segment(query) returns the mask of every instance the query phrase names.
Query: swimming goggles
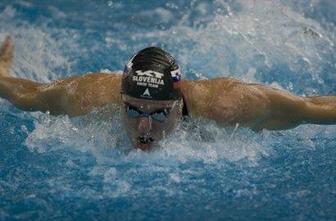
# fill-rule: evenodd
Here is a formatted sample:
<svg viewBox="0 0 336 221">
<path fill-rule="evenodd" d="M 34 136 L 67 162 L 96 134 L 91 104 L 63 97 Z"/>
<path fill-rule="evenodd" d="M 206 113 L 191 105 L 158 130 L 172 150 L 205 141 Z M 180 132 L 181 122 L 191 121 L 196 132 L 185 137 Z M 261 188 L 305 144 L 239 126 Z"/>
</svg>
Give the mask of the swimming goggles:
<svg viewBox="0 0 336 221">
<path fill-rule="evenodd" d="M 163 122 L 167 119 L 170 112 L 170 108 L 165 108 L 157 110 L 151 113 L 147 113 L 140 110 L 134 106 L 127 104 L 126 105 L 126 112 L 128 117 L 132 118 L 149 117 L 154 120 L 159 122 Z"/>
</svg>

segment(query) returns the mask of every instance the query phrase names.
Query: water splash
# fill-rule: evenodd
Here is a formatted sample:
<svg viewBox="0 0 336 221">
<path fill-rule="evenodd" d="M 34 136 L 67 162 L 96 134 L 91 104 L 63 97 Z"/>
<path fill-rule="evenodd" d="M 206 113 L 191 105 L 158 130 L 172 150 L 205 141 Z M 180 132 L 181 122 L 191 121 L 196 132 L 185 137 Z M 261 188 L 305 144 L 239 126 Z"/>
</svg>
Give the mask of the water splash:
<svg viewBox="0 0 336 221">
<path fill-rule="evenodd" d="M 0 189 L 3 194 L 0 211 L 0 219 L 6 219 L 15 213 L 19 220 L 34 213 L 44 221 L 46 213 L 62 217 L 95 217 L 107 219 L 106 208 L 116 208 L 113 214 L 131 220 L 157 216 L 171 221 L 179 213 L 178 219 L 215 219 L 246 218 L 274 219 L 286 217 L 295 220 L 311 217 L 329 218 L 335 191 L 333 178 L 335 135 L 335 126 L 320 126 L 304 125 L 289 131 L 255 133 L 247 129 L 224 129 L 211 122 L 195 119 L 183 122 L 172 136 L 161 142 L 157 149 L 149 153 L 132 149 L 122 126 L 118 111 L 98 110 L 86 116 L 71 119 L 66 116 L 56 117 L 41 113 L 24 113 L 12 107 L 8 102 L 1 100 L 2 140 L 7 136 L 17 142 L 13 145 L 9 142 L 0 150 L 6 163 L 2 163 Z M 93 5 L 101 14 L 85 11 L 90 3 L 83 7 L 81 17 L 74 13 L 73 8 L 64 9 L 56 3 L 45 8 L 52 16 L 34 15 L 35 19 L 28 19 L 25 10 L 34 11 L 40 7 L 34 4 L 7 4 L 0 13 L 0 39 L 10 32 L 14 36 L 16 47 L 15 63 L 12 71 L 18 76 L 46 82 L 65 76 L 89 71 L 121 69 L 129 56 L 139 49 L 151 45 L 159 45 L 169 50 L 179 58 L 187 79 L 210 78 L 229 75 L 248 81 L 265 82 L 300 94 L 335 93 L 335 36 L 332 21 L 326 17 L 326 22 L 307 15 L 310 6 L 281 1 L 223 1 L 217 0 L 212 3 L 197 0 L 188 2 L 170 2 L 160 4 L 156 1 L 144 8 L 113 1 Z M 326 3 L 311 0 L 312 8 L 321 7 Z M 152 16 L 157 16 L 165 20 L 161 24 L 159 19 L 147 21 Z M 316 205 L 316 199 L 323 199 L 322 205 Z M 67 207 L 74 212 L 69 216 Z"/>
<path fill-rule="evenodd" d="M 185 68 L 189 78 L 228 76 L 234 76 L 247 81 L 259 81 L 269 83 L 280 83 L 282 87 L 300 94 L 314 94 L 319 90 L 323 92 L 332 90 L 334 81 L 331 73 L 325 73 L 326 67 L 335 69 L 334 61 L 335 40 L 332 35 L 327 31 L 316 21 L 294 11 L 286 5 L 272 1 L 237 1 L 238 6 L 234 9 L 226 4 L 223 8 L 220 12 L 214 13 L 207 12 L 208 18 L 207 22 L 200 25 L 194 23 L 190 24 L 190 18 L 196 13 L 197 9 L 190 10 L 181 20 L 178 25 L 159 31 L 150 31 L 133 35 L 134 41 L 139 42 L 155 42 L 172 49 Z M 226 8 L 227 13 L 223 13 L 223 9 Z M 295 87 L 290 86 L 295 83 Z"/>
</svg>

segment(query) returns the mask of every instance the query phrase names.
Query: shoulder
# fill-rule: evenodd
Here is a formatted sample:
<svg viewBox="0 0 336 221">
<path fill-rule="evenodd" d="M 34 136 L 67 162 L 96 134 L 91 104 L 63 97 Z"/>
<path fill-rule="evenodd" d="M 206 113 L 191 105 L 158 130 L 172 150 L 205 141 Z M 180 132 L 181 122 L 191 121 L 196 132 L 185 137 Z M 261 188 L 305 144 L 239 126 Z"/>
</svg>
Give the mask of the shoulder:
<svg viewBox="0 0 336 221">
<path fill-rule="evenodd" d="M 109 73 L 90 73 L 80 77 L 80 79 L 78 82 L 78 89 L 79 89 L 84 92 L 86 96 L 92 95 L 94 97 L 99 97 L 99 99 L 105 100 L 107 101 L 111 99 L 114 100 L 118 100 L 120 95 L 121 87 L 121 82 L 122 76 L 121 74 Z"/>
<path fill-rule="evenodd" d="M 243 83 L 243 82 L 233 78 L 223 77 L 219 78 L 217 78 L 206 80 L 183 80 L 180 85 L 179 87 L 184 98 L 185 98 L 186 102 L 191 99 L 205 98 L 216 95 L 217 93 L 228 92 L 233 90 L 238 86 L 245 83 Z"/>
<path fill-rule="evenodd" d="M 209 80 L 185 80 L 181 81 L 179 88 L 183 96 L 184 102 L 189 114 L 196 116 L 203 116 L 206 114 L 210 113 L 209 108 L 214 102 L 219 97 L 224 98 L 220 95 L 224 94 L 222 93 L 227 94 L 235 88 L 241 81 L 231 78 L 217 78 Z"/>
<path fill-rule="evenodd" d="M 94 73 L 88 73 L 80 77 L 84 80 L 121 80 L 122 76 L 122 74 L 116 73 L 108 73 L 96 72 Z"/>
<path fill-rule="evenodd" d="M 69 84 L 77 84 L 75 85 L 81 84 L 85 84 L 83 85 L 89 84 L 93 85 L 96 83 L 104 83 L 102 82 L 108 83 L 112 81 L 115 81 L 116 83 L 119 81 L 121 81 L 121 74 L 113 73 L 102 73 L 98 72 L 96 73 L 89 73 L 82 75 L 77 75 L 58 80 L 54 83 L 51 85 L 61 85 L 65 86 Z"/>
<path fill-rule="evenodd" d="M 75 114 L 84 112 L 86 113 L 90 111 L 94 108 L 104 106 L 111 103 L 116 104 L 120 104 L 121 74 L 99 73 L 89 73 L 87 74 L 73 77 L 62 80 L 57 83 L 57 88 L 61 88 L 61 91 L 64 95 L 62 100 L 65 107 L 66 107 L 70 110 L 67 112 L 76 113 Z"/>
<path fill-rule="evenodd" d="M 266 103 L 267 98 L 265 95 L 256 85 L 245 83 L 239 80 L 231 78 L 217 78 L 209 80 L 185 81 L 181 83 L 181 89 L 185 103 L 191 116 L 196 116 L 203 117 L 214 120 L 219 123 L 224 124 L 231 124 L 235 122 L 248 122 L 256 113 L 260 108 L 263 109 Z"/>
</svg>

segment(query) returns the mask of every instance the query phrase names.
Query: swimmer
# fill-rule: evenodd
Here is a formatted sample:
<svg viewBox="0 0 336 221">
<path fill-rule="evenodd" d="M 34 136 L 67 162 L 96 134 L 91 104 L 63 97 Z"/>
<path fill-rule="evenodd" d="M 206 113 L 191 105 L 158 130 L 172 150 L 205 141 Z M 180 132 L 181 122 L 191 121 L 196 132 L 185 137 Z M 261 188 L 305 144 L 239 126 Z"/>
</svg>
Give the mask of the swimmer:
<svg viewBox="0 0 336 221">
<path fill-rule="evenodd" d="M 247 127 L 257 131 L 264 129 L 273 130 L 280 130 L 293 128 L 301 124 L 336 124 L 336 96 L 326 96 L 304 97 L 296 96 L 288 92 L 264 85 L 245 83 L 235 79 L 222 77 L 209 80 L 181 80 L 181 72 L 178 65 L 173 57 L 165 51 L 156 47 L 145 48 L 133 56 L 126 65 L 122 75 L 118 74 L 97 73 L 71 77 L 49 83 L 40 83 L 11 76 L 10 71 L 13 55 L 13 44 L 10 37 L 7 37 L 0 49 L 0 97 L 8 100 L 16 107 L 26 111 L 47 111 L 55 115 L 68 115 L 72 117 L 87 114 L 95 108 L 104 106 L 108 104 L 115 104 L 122 107 L 122 119 L 125 124 L 129 136 L 134 146 L 140 149 L 147 150 L 160 140 L 169 135 L 177 126 L 183 115 L 212 120 L 223 126 L 236 126 Z"/>
</svg>

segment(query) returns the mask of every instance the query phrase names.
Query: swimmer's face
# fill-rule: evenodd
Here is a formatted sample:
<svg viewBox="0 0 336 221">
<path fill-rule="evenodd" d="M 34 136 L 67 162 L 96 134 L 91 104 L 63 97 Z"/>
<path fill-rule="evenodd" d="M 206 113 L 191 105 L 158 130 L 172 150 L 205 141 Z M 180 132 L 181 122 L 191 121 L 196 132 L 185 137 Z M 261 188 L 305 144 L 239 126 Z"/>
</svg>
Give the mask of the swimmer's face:
<svg viewBox="0 0 336 221">
<path fill-rule="evenodd" d="M 123 104 L 122 117 L 126 127 L 127 132 L 132 142 L 135 147 L 144 150 L 148 150 L 156 143 L 171 133 L 176 127 L 178 123 L 182 116 L 182 107 L 183 103 L 182 100 L 156 101 L 134 98 L 123 94 L 122 98 Z"/>
</svg>

